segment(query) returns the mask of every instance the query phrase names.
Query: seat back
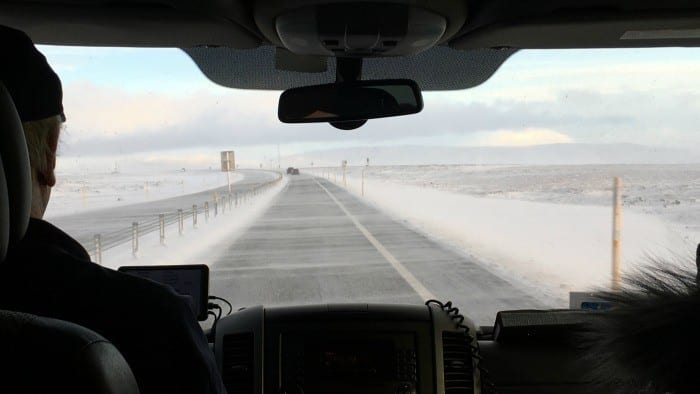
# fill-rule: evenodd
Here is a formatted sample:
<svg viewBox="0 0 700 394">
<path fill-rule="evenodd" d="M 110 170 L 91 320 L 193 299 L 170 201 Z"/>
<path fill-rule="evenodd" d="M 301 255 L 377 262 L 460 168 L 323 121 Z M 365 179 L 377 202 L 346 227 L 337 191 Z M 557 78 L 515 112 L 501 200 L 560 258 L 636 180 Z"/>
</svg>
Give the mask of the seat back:
<svg viewBox="0 0 700 394">
<path fill-rule="evenodd" d="M 113 345 L 101 336 L 90 330 L 72 323 L 60 320 L 40 317 L 20 312 L 0 311 L 0 347 L 3 351 L 0 357 L 4 377 L 0 381 L 0 392 L 15 393 L 88 393 L 111 394 L 133 394 L 139 392 L 134 376 L 123 357 Z"/>
<path fill-rule="evenodd" d="M 9 226 L 8 228 L 0 227 L 0 231 L 8 231 L 1 236 L 8 238 L 10 246 L 20 241 L 26 232 L 29 220 L 31 204 L 31 176 L 28 152 L 20 119 L 10 94 L 4 85 L 0 80 L 0 155 L 5 173 L 6 189 L 6 195 L 0 199 L 8 211 L 0 211 L 3 222 L 7 220 L 3 226 Z"/>
<path fill-rule="evenodd" d="M 9 244 L 9 202 L 6 179 L 1 157 L 0 160 L 0 263 L 4 261 Z"/>
<path fill-rule="evenodd" d="M 0 80 L 0 263 L 4 260 L 9 247 L 20 240 L 25 232 L 28 223 L 31 197 L 31 182 L 29 170 L 29 160 L 26 145 L 19 145 L 17 138 L 17 130 L 22 131 L 21 124 L 14 104 L 4 84 Z M 22 197 L 30 199 L 23 204 L 12 204 Z M 19 163 L 21 168 L 16 171 L 12 167 Z M 19 209 L 14 212 L 11 206 Z M 22 133 L 22 143 L 24 138 Z"/>
</svg>

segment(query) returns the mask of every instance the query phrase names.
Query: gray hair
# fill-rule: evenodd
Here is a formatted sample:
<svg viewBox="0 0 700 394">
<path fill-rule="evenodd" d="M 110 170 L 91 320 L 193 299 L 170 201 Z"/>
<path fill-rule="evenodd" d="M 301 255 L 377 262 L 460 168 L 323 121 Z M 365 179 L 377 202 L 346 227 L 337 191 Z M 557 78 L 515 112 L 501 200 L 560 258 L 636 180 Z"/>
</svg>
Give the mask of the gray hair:
<svg viewBox="0 0 700 394">
<path fill-rule="evenodd" d="M 31 168 L 37 170 L 46 170 L 48 165 L 47 158 L 51 153 L 51 148 L 49 145 L 47 136 L 51 133 L 59 131 L 62 123 L 60 115 L 50 117 L 35 121 L 22 122 L 28 150 Z"/>
</svg>

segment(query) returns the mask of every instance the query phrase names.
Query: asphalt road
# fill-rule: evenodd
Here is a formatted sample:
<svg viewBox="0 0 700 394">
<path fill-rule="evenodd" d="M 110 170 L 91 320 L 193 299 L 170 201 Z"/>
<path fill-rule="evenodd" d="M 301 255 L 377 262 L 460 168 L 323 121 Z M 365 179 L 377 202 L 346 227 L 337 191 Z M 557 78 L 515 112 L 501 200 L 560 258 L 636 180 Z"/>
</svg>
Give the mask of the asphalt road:
<svg viewBox="0 0 700 394">
<path fill-rule="evenodd" d="M 492 323 L 498 310 L 544 307 L 520 287 L 490 272 L 466 256 L 419 233 L 396 221 L 329 181 L 303 174 L 290 177 L 289 183 L 266 212 L 246 233 L 225 249 L 220 258 L 211 265 L 211 294 L 227 298 L 237 307 L 256 305 L 284 305 L 345 302 L 401 303 L 422 303 L 425 299 L 434 297 L 444 301 L 450 300 L 480 324 Z"/>
<path fill-rule="evenodd" d="M 117 231 L 130 229 L 133 222 L 143 222 L 157 220 L 159 213 L 172 213 L 180 209 L 192 209 L 193 203 L 202 208 L 204 201 L 211 201 L 215 192 L 222 196 L 228 193 L 227 185 L 197 193 L 174 197 L 156 201 L 147 202 L 121 207 L 109 208 L 51 218 L 50 222 L 65 231 L 84 245 L 91 252 L 95 234 L 107 234 Z M 273 180 L 278 176 L 275 172 L 259 170 L 238 170 L 244 175 L 244 179 L 232 184 L 232 193 L 248 191 L 253 186 Z"/>
</svg>

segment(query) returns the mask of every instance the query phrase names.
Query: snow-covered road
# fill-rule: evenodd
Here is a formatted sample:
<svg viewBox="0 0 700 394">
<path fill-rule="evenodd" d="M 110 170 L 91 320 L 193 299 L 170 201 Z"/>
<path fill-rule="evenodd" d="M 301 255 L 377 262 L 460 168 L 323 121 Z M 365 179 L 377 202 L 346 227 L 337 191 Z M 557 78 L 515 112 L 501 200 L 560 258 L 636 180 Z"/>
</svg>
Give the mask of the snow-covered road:
<svg viewBox="0 0 700 394">
<path fill-rule="evenodd" d="M 211 293 L 229 299 L 236 307 L 256 305 L 286 305 L 318 303 L 365 302 L 382 303 L 421 303 L 430 297 L 452 301 L 480 324 L 491 324 L 498 310 L 545 307 L 516 283 L 500 277 L 469 258 L 411 229 L 369 205 L 347 191 L 324 179 L 302 174 L 289 177 L 289 184 L 247 231 L 234 241 L 216 248 L 224 250 L 211 265 Z"/>
</svg>

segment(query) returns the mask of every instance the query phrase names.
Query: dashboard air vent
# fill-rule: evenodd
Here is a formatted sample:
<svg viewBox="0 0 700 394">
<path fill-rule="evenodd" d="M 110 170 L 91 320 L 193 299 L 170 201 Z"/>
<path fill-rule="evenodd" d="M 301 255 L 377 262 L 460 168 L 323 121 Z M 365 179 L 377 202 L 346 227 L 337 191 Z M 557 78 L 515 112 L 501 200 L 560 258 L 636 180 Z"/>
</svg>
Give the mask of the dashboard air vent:
<svg viewBox="0 0 700 394">
<path fill-rule="evenodd" d="M 254 390 L 255 369 L 254 368 L 254 338 L 253 333 L 244 333 L 240 334 L 233 334 L 224 336 L 223 341 L 223 359 L 222 378 L 225 386 L 229 394 L 253 394 Z"/>
<path fill-rule="evenodd" d="M 443 348 L 444 374 L 445 394 L 453 394 L 474 393 L 473 369 L 469 338 L 461 332 L 443 332 L 442 336 Z"/>
</svg>

